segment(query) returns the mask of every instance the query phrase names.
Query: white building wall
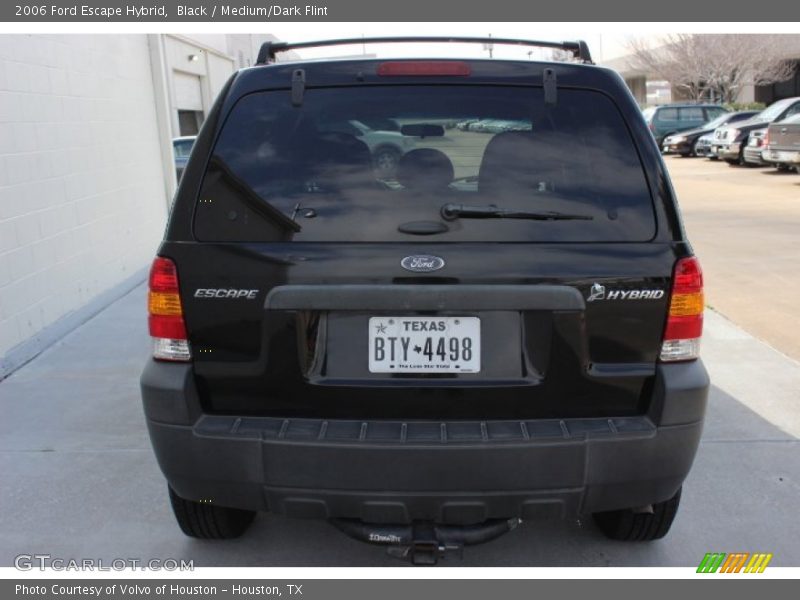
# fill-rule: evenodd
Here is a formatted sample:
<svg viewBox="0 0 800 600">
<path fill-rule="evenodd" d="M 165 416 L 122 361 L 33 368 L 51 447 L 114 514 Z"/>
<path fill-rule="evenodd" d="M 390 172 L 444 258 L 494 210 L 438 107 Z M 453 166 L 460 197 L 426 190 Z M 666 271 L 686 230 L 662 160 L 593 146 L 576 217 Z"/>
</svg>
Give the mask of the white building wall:
<svg viewBox="0 0 800 600">
<path fill-rule="evenodd" d="M 141 270 L 150 262 L 163 233 L 167 206 L 147 35 L 37 35 L 0 35 L 0 360 L 15 346 L 33 337 L 45 327 Z"/>
</svg>

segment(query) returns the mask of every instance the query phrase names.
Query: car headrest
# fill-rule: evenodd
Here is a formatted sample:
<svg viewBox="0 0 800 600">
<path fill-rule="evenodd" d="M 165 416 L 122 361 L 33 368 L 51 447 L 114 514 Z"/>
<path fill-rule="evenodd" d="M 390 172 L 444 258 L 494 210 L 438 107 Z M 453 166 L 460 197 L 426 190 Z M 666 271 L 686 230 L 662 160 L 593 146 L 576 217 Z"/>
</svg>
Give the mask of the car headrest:
<svg viewBox="0 0 800 600">
<path fill-rule="evenodd" d="M 556 133 L 544 130 L 535 132 L 525 131 L 504 132 L 494 136 L 485 149 L 478 176 L 478 191 L 498 193 L 504 190 L 525 191 L 557 191 L 568 183 L 570 157 L 564 155 L 558 142 Z"/>
<path fill-rule="evenodd" d="M 449 158 L 441 151 L 428 148 L 423 148 L 410 151 L 402 156 L 398 163 L 396 175 L 397 180 L 406 189 L 418 191 L 433 191 L 446 189 L 453 180 L 454 176 L 454 167 Z"/>
<path fill-rule="evenodd" d="M 374 185 L 376 181 L 373 170 L 370 150 L 366 144 L 352 135 L 338 132 L 325 132 L 317 135 L 314 139 L 308 155 L 311 160 L 311 177 L 313 181 L 324 189 L 333 190 Z"/>
</svg>

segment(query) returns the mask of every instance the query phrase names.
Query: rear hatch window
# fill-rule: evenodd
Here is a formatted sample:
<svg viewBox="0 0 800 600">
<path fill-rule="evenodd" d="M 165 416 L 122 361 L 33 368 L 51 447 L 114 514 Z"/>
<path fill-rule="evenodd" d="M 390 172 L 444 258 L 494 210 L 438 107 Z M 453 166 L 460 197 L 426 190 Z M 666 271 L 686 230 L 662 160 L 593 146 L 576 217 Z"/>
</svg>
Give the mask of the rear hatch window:
<svg viewBox="0 0 800 600">
<path fill-rule="evenodd" d="M 468 85 L 382 86 L 307 89 L 301 107 L 292 107 L 287 91 L 257 92 L 241 98 L 229 114 L 213 150 L 201 188 L 193 229 L 200 241 L 397 242 L 418 239 L 447 242 L 495 241 L 502 242 L 633 242 L 650 240 L 655 234 L 653 203 L 639 155 L 619 110 L 607 95 L 589 90 L 559 89 L 556 104 L 545 104 L 542 88 Z M 443 206 L 479 209 L 460 217 L 443 218 Z M 533 220 L 524 213 L 557 214 L 570 217 L 562 220 Z M 503 218 L 481 218 L 480 212 L 503 212 Z"/>
</svg>

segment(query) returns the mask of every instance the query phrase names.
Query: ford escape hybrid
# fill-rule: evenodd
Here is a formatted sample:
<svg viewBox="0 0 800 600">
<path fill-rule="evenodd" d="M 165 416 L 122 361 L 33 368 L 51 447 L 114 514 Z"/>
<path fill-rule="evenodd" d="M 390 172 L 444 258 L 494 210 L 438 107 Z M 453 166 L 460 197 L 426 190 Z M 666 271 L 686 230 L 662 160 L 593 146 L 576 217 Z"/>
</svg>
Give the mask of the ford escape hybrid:
<svg viewBox="0 0 800 600">
<path fill-rule="evenodd" d="M 274 62 L 276 52 L 313 45 L 276 43 L 263 47 L 257 66 L 236 72 L 220 95 L 193 147 L 150 278 L 149 327 L 155 348 L 141 379 L 148 428 L 179 525 L 188 536 L 225 539 L 242 534 L 257 511 L 328 519 L 349 534 L 426 562 L 443 550 L 490 539 L 528 519 L 593 515 L 601 531 L 615 540 L 652 540 L 667 534 L 700 439 L 709 381 L 698 355 L 703 306 L 702 273 L 685 236 L 670 179 L 635 101 L 616 72 L 592 66 L 586 44 L 491 40 L 566 48 L 577 60 L 558 63 L 494 60 L 350 60 Z M 395 161 L 387 168 L 363 135 L 384 130 L 400 140 Z M 491 129 L 464 125 L 492 121 Z"/>
</svg>

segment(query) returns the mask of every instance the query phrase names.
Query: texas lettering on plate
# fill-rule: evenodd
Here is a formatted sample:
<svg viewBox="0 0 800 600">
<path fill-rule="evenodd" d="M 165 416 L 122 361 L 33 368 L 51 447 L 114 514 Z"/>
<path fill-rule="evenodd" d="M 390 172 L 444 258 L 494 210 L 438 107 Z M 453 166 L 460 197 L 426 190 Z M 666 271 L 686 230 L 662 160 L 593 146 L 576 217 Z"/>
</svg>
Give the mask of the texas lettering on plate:
<svg viewBox="0 0 800 600">
<path fill-rule="evenodd" d="M 388 316 L 369 318 L 369 371 L 373 373 L 476 373 L 480 371 L 480 319 L 476 317 L 409 317 Z"/>
</svg>

